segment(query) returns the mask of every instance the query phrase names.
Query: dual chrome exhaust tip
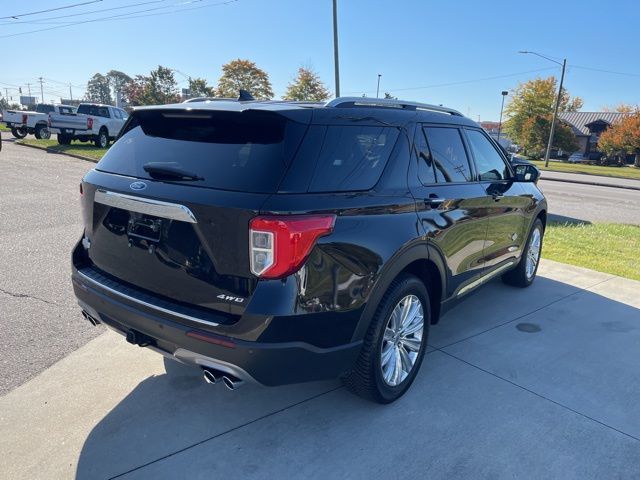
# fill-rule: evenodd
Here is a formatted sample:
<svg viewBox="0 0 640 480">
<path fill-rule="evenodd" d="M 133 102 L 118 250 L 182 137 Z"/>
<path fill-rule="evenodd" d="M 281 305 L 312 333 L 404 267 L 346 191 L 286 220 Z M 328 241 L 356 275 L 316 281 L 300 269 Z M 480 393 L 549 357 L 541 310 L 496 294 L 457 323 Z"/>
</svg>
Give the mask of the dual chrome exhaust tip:
<svg viewBox="0 0 640 480">
<path fill-rule="evenodd" d="M 240 387 L 246 382 L 230 374 L 208 367 L 203 367 L 203 376 L 206 383 L 213 384 L 222 383 L 230 390 L 235 390 Z"/>
</svg>

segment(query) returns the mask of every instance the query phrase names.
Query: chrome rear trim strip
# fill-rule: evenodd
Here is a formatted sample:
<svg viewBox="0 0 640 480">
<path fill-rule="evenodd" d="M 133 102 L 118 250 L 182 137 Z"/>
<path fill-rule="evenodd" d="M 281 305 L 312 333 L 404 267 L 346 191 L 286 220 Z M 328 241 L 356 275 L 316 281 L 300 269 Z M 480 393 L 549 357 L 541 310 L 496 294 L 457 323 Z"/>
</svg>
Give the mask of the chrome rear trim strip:
<svg viewBox="0 0 640 480">
<path fill-rule="evenodd" d="M 183 205 L 165 202 L 98 189 L 95 193 L 94 202 L 121 209 L 159 217 L 191 223 L 198 223 L 190 209 Z"/>
<path fill-rule="evenodd" d="M 144 306 L 157 311 L 167 314 L 185 319 L 194 322 L 211 326 L 219 326 L 219 323 L 214 322 L 195 317 L 171 310 L 155 305 L 125 294 L 107 286 L 91 278 L 79 271 L 76 272 L 86 281 L 102 289 L 127 300 Z"/>
</svg>

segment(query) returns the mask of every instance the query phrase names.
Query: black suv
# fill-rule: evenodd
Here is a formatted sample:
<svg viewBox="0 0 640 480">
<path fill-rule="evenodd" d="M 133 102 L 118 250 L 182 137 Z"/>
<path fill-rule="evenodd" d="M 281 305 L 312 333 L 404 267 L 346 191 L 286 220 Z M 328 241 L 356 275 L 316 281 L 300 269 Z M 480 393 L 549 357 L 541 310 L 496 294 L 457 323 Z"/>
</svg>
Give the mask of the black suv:
<svg viewBox="0 0 640 480">
<path fill-rule="evenodd" d="M 510 285 L 528 287 L 536 275 L 546 218 L 546 201 L 536 186 L 538 172 L 533 165 L 511 165 L 497 146 L 475 122 L 448 108 L 403 101 L 340 97 L 326 104 L 265 101 L 216 101 L 136 108 L 116 143 L 80 184 L 84 233 L 73 253 L 73 286 L 84 316 L 93 323 L 103 323 L 125 335 L 128 342 L 150 348 L 173 360 L 203 368 L 205 380 L 235 388 L 247 381 L 269 386 L 340 377 L 353 392 L 382 403 L 394 401 L 409 388 L 423 360 L 429 329 L 447 308 L 498 274 Z"/>
</svg>

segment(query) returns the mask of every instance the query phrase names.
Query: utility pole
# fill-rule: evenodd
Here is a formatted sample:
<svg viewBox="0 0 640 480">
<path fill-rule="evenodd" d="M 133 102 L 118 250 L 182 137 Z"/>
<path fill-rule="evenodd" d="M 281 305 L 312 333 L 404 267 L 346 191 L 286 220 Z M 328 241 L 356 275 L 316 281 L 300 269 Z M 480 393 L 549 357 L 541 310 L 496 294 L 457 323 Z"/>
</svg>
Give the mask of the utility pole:
<svg viewBox="0 0 640 480">
<path fill-rule="evenodd" d="M 334 51 L 334 60 L 335 82 L 335 93 L 336 97 L 340 97 L 340 88 L 339 71 L 338 38 L 337 10 L 337 0 L 333 0 L 333 29 Z"/>
<path fill-rule="evenodd" d="M 377 98 L 379 98 L 379 88 L 380 84 L 381 74 L 378 74 L 377 85 L 376 99 Z"/>
<path fill-rule="evenodd" d="M 70 100 L 73 101 L 72 86 L 72 85 L 70 82 L 69 84 Z"/>
<path fill-rule="evenodd" d="M 502 122 L 504 103 L 505 97 L 508 95 L 508 91 L 502 91 L 501 93 L 502 97 L 502 101 L 500 114 L 500 118 L 498 130 L 497 142 L 499 143 L 501 132 Z"/>
<path fill-rule="evenodd" d="M 545 167 L 548 167 L 549 160 L 554 136 L 558 110 L 562 95 L 563 81 L 565 73 L 567 59 L 565 58 L 562 63 L 539 53 L 531 51 L 520 51 L 517 53 L 528 54 L 532 54 L 562 66 L 561 78 L 553 115 L 549 138 L 547 148 L 545 154 Z"/>
<path fill-rule="evenodd" d="M 43 77 L 39 77 L 39 81 L 41 89 L 41 100 L 43 104 L 44 102 L 43 85 Z"/>
<path fill-rule="evenodd" d="M 28 95 L 31 96 L 31 88 L 30 90 L 31 83 L 28 83 L 26 84 L 28 88 Z"/>
<path fill-rule="evenodd" d="M 562 65 L 562 70 L 558 93 L 554 110 L 554 114 L 553 114 L 550 134 L 547 149 L 545 155 L 545 167 L 548 167 L 549 161 L 550 153 L 552 146 L 559 107 L 562 95 L 563 81 L 565 73 L 566 63 L 566 59 L 564 59 Z"/>
</svg>

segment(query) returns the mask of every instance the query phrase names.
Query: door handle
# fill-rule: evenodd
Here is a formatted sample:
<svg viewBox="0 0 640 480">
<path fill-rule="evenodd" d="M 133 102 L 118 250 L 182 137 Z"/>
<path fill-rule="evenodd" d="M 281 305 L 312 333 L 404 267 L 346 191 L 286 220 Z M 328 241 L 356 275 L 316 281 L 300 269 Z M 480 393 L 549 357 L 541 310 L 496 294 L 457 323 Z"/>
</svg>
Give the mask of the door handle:
<svg viewBox="0 0 640 480">
<path fill-rule="evenodd" d="M 445 200 L 444 198 L 437 197 L 436 195 L 432 194 L 427 198 L 425 200 L 425 204 L 433 208 L 435 208 L 439 206 L 446 201 Z"/>
</svg>

